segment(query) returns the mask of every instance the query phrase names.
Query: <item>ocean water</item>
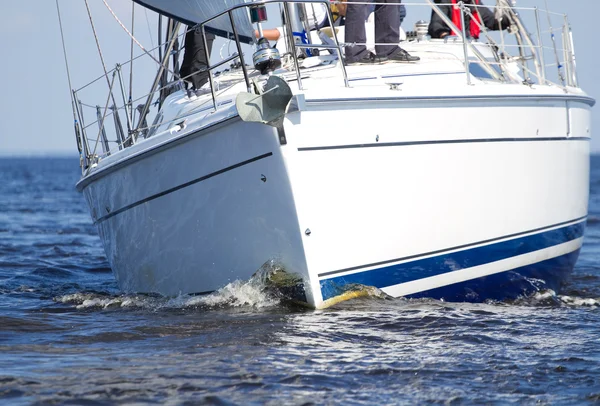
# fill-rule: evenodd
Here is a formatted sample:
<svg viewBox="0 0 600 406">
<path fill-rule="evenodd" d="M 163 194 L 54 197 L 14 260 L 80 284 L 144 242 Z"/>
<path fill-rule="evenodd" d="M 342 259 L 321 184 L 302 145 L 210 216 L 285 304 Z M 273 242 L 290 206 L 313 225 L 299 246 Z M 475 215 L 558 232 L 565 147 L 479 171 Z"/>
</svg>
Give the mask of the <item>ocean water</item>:
<svg viewBox="0 0 600 406">
<path fill-rule="evenodd" d="M 129 404 L 288 405 L 461 404 L 471 405 L 538 404 L 565 405 L 600 404 L 600 157 L 593 157 L 589 218 L 584 245 L 576 269 L 561 292 L 543 291 L 515 301 L 477 304 L 370 297 L 353 300 L 319 312 L 286 305 L 255 281 L 233 283 L 211 296 L 169 298 L 119 294 L 82 196 L 73 189 L 79 175 L 77 158 L 0 158 L 0 404 L 69 404 L 84 405 Z"/>
</svg>

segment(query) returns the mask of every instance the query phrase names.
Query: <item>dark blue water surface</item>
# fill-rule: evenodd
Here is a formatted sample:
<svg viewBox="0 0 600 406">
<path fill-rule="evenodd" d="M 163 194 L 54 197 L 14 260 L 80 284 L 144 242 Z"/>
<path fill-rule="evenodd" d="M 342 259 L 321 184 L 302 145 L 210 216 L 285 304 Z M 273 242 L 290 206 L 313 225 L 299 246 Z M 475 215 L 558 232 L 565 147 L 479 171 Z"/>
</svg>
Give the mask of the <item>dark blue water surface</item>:
<svg viewBox="0 0 600 406">
<path fill-rule="evenodd" d="M 312 311 L 283 304 L 255 283 L 234 283 L 208 297 L 165 298 L 119 294 L 83 198 L 73 188 L 80 175 L 77 158 L 0 159 L 0 404 L 149 404 L 354 404 L 542 404 L 575 405 L 600 403 L 600 157 L 592 158 L 590 212 L 584 245 L 577 267 L 562 292 L 544 291 L 513 302 L 476 304 L 370 297 L 346 302 L 323 311 Z"/>
</svg>

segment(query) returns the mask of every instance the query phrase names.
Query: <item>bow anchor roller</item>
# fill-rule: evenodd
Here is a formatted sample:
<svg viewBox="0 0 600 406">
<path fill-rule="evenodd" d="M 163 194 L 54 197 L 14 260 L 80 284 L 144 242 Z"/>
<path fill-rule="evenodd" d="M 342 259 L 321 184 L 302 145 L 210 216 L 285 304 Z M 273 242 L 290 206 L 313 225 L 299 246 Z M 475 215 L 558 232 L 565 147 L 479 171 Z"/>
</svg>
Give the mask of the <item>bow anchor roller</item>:
<svg viewBox="0 0 600 406">
<path fill-rule="evenodd" d="M 277 128 L 280 142 L 283 146 L 287 143 L 283 126 L 283 122 L 288 105 L 292 97 L 292 92 L 285 80 L 277 76 L 270 76 L 261 92 L 259 85 L 254 82 L 255 88 L 259 94 L 248 93 L 244 92 L 237 95 L 236 100 L 236 105 L 239 115 L 244 122 L 256 122 L 266 124 Z"/>
</svg>

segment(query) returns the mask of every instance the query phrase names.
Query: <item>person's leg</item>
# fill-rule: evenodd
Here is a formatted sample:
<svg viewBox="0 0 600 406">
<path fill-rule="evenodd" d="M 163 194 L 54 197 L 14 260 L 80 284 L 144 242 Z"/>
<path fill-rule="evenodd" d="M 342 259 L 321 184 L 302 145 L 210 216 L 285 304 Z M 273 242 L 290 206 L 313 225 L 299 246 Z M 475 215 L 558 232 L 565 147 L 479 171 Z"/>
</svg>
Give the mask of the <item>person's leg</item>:
<svg viewBox="0 0 600 406">
<path fill-rule="evenodd" d="M 398 4 L 388 4 L 384 5 L 376 5 L 375 12 L 375 40 L 376 44 L 386 44 L 384 45 L 377 45 L 375 46 L 377 56 L 381 57 L 385 57 L 395 53 L 398 49 L 398 45 L 400 37 L 399 32 L 399 24 L 400 20 Z M 398 3 L 398 0 L 378 0 L 379 3 Z"/>
<path fill-rule="evenodd" d="M 345 48 L 345 55 L 346 61 L 350 63 L 358 61 L 365 56 L 368 52 L 365 45 L 366 41 L 365 22 L 366 18 L 367 6 L 366 4 L 352 4 L 360 1 L 364 2 L 366 0 L 348 0 L 345 23 L 345 43 L 355 43 L 358 45 L 347 45 Z"/>
<path fill-rule="evenodd" d="M 179 77 L 183 79 L 186 91 L 191 83 L 191 77 L 188 77 L 192 72 L 193 53 L 194 39 L 194 28 L 188 26 L 184 42 L 184 55 L 182 63 L 179 72 Z"/>
<path fill-rule="evenodd" d="M 399 47 L 400 13 L 400 6 L 396 4 L 379 5 L 375 12 L 375 34 L 376 42 L 383 45 L 376 45 L 376 49 L 377 59 L 382 62 L 386 61 L 407 62 L 415 62 L 420 60 L 419 57 L 411 55 L 403 49 Z M 379 0 L 380 2 L 391 3 L 398 3 L 398 0 Z"/>
<path fill-rule="evenodd" d="M 202 32 L 201 28 L 197 28 L 194 32 L 193 49 L 193 59 L 191 65 L 191 72 L 198 72 L 191 76 L 190 81 L 194 89 L 199 89 L 209 81 L 209 72 L 204 70 L 209 66 L 209 62 L 206 56 Z M 207 33 L 206 40 L 208 47 L 208 55 L 210 56 L 215 35 Z"/>
</svg>

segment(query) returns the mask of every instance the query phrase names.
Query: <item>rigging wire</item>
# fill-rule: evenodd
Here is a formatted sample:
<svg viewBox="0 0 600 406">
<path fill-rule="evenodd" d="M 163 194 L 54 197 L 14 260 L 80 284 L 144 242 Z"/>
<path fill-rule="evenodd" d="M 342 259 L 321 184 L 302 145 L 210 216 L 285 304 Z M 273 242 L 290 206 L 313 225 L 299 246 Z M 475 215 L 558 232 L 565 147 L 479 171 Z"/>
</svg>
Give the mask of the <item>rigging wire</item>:
<svg viewBox="0 0 600 406">
<path fill-rule="evenodd" d="M 112 81 L 108 80 L 108 76 L 107 78 L 109 85 L 109 94 L 106 103 L 102 117 L 99 121 L 99 129 L 98 133 L 94 147 L 92 151 L 92 156 L 97 156 L 96 152 L 99 144 L 100 137 L 104 128 L 104 125 L 108 109 L 112 94 L 113 87 L 115 80 L 116 75 L 113 72 Z M 90 166 L 88 172 L 88 175 L 90 170 L 91 172 L 92 166 Z M 126 140 L 118 140 L 124 143 Z M 115 103 L 114 98 L 113 99 L 113 103 Z"/>
<path fill-rule="evenodd" d="M 96 32 L 88 2 L 88 0 L 84 0 L 90 21 L 95 40 L 98 50 L 107 83 L 109 90 L 109 99 L 112 99 L 112 101 L 115 106 L 117 105 L 116 101 L 112 92 L 113 85 L 109 79 L 108 73 L 104 59 Z M 113 73 L 113 83 L 114 81 L 114 71 Z"/>
<path fill-rule="evenodd" d="M 148 15 L 148 11 L 145 7 L 144 9 L 146 20 L 146 22 L 148 30 L 150 40 L 153 50 L 155 47 L 152 38 L 153 38 L 152 29 L 151 29 Z"/>
<path fill-rule="evenodd" d="M 113 16 L 118 23 L 138 46 L 145 53 L 160 66 L 162 63 L 151 54 L 133 35 L 121 21 L 116 15 L 106 1 L 107 0 L 102 0 L 105 5 L 109 11 Z M 85 1 L 87 5 L 87 0 L 85 0 Z M 165 68 L 168 70 L 168 67 Z"/>
<path fill-rule="evenodd" d="M 130 55 L 130 67 L 129 90 L 129 95 L 128 99 L 129 109 L 129 116 L 132 117 L 132 112 L 133 78 L 133 63 L 134 59 L 133 55 L 134 51 L 134 44 L 133 39 L 131 40 Z M 132 16 L 131 27 L 132 37 L 134 33 L 135 11 L 135 2 L 132 1 Z"/>
<path fill-rule="evenodd" d="M 549 29 L 551 34 L 551 38 L 553 45 L 554 52 L 557 66 L 559 79 L 560 79 L 563 86 L 563 87 L 566 86 L 565 81 L 565 80 L 562 69 L 562 65 L 559 58 L 555 39 L 555 35 L 553 31 L 552 23 L 550 14 L 548 10 L 548 4 L 547 0 L 545 0 L 546 11 L 549 27 Z"/>
<path fill-rule="evenodd" d="M 106 66 L 101 49 L 95 28 L 92 17 L 91 12 L 89 8 L 88 0 L 84 0 L 88 14 L 91 26 L 94 36 L 97 47 L 101 61 L 104 72 L 107 82 L 110 88 L 110 81 L 108 78 L 108 72 Z"/>
<path fill-rule="evenodd" d="M 65 64 L 69 88 L 70 97 L 72 106 L 73 122 L 76 139 L 76 143 L 80 154 L 80 166 L 84 167 L 83 166 L 83 161 L 82 152 L 83 148 L 82 143 L 76 111 L 75 101 L 69 67 L 66 48 L 65 43 L 64 34 L 60 10 L 59 4 L 58 0 L 56 0 L 56 5 L 59 24 L 60 29 L 64 60 Z"/>
<path fill-rule="evenodd" d="M 67 55 L 66 49 L 63 29 L 61 15 L 58 0 L 56 0 L 57 13 L 58 17 L 59 24 L 61 36 L 62 46 L 67 75 L 69 90 L 72 91 L 72 85 Z M 73 105 L 73 113 L 75 117 L 75 109 L 73 100 L 71 100 Z"/>
</svg>

